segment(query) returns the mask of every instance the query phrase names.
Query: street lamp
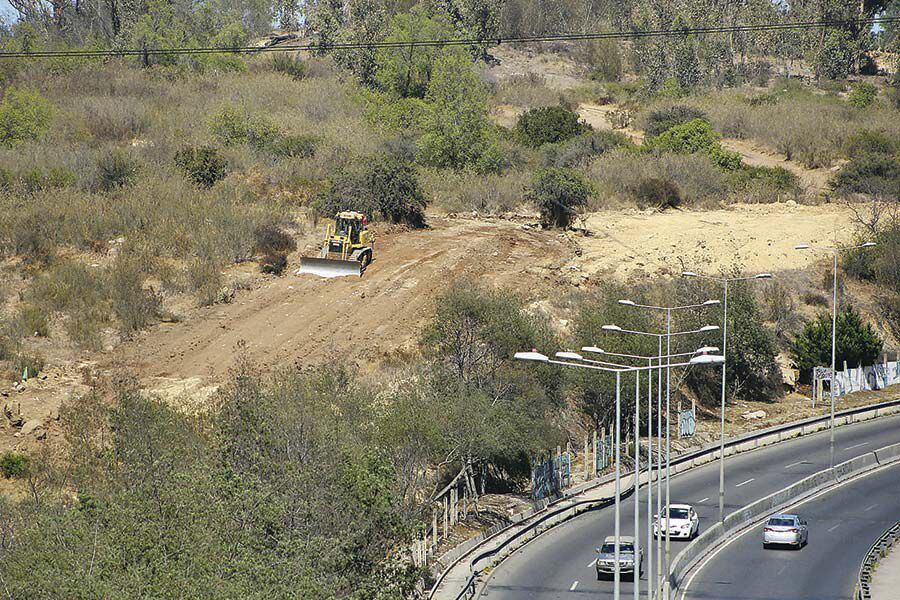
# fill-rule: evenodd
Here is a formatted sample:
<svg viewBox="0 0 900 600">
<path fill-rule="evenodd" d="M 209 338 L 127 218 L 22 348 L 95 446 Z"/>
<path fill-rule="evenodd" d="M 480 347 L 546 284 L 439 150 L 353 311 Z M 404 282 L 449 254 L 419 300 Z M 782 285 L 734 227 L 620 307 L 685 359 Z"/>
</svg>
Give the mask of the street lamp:
<svg viewBox="0 0 900 600">
<path fill-rule="evenodd" d="M 641 367 L 630 366 L 622 367 L 610 367 L 597 364 L 591 364 L 578 353 L 570 352 L 559 352 L 554 355 L 558 358 L 564 358 L 568 360 L 554 360 L 535 350 L 528 352 L 518 352 L 514 354 L 515 359 L 579 368 L 591 369 L 606 372 L 612 372 L 616 374 L 616 428 L 615 443 L 616 447 L 615 460 L 615 554 L 614 581 L 614 600 L 620 600 L 620 552 L 619 548 L 620 530 L 621 471 L 620 467 L 621 413 L 621 398 L 620 393 L 622 373 L 634 372 L 636 376 L 644 370 L 662 369 L 662 365 Z M 695 365 L 714 364 L 724 361 L 724 356 L 699 353 L 695 356 L 685 362 L 675 363 L 667 363 L 666 368 Z M 639 555 L 639 541 L 635 534 L 635 569 Z M 569 360 L 580 360 L 585 362 L 567 362 Z M 635 582 L 636 589 L 639 585 L 636 577 Z M 635 478 L 639 477 L 636 467 Z"/>
<path fill-rule="evenodd" d="M 727 331 L 728 287 L 731 282 L 768 279 L 772 278 L 771 273 L 760 273 L 755 275 L 743 277 L 717 277 L 704 275 L 689 271 L 684 271 L 681 276 L 689 278 L 697 278 L 715 281 L 724 284 L 723 311 L 723 318 L 722 327 L 723 333 L 722 354 L 727 356 Z M 726 367 L 723 362 L 721 388 L 720 417 L 720 449 L 719 472 L 719 521 L 724 524 L 725 483 L 724 474 L 725 405 L 726 401 Z"/>
<path fill-rule="evenodd" d="M 648 421 L 648 459 L 647 528 L 648 598 L 653 598 L 653 589 L 654 585 L 653 572 L 652 513 L 653 515 L 653 448 L 652 393 L 652 374 L 648 374 L 647 417 Z M 601 355 L 622 358 L 648 360 L 648 366 L 652 366 L 654 358 L 661 362 L 662 356 L 647 356 L 613 352 L 606 351 L 596 346 L 583 346 L 580 351 Z M 674 354 L 670 357 L 693 356 L 719 352 L 719 347 L 705 346 L 694 351 Z M 636 393 L 635 408 L 635 423 L 639 423 L 638 399 Z M 638 515 L 637 487 L 639 483 L 635 480 L 635 514 Z M 636 425 L 635 434 L 636 445 L 639 438 L 639 432 Z M 636 538 L 638 526 L 636 518 L 635 533 Z M 564 353 L 575 356 L 581 356 L 574 353 Z M 557 353 L 556 356 L 561 358 L 563 353 Z"/>
<path fill-rule="evenodd" d="M 657 337 L 660 357 L 662 357 L 662 336 L 666 337 L 666 355 L 671 356 L 671 337 L 718 330 L 718 326 L 707 325 L 695 330 L 676 332 L 671 332 L 671 314 L 673 310 L 682 310 L 707 307 L 719 304 L 719 300 L 711 299 L 695 304 L 676 306 L 663 306 L 639 304 L 631 300 L 621 299 L 617 302 L 622 305 L 643 309 L 665 311 L 666 315 L 666 334 L 659 334 L 630 330 L 625 330 L 615 325 L 603 325 L 602 330 L 613 332 Z M 666 497 L 665 506 L 667 522 L 670 509 L 670 480 L 671 474 L 670 451 L 670 390 L 671 358 L 666 359 L 666 470 L 665 474 L 666 486 Z M 665 538 L 665 558 L 664 567 L 667 574 L 671 563 L 670 554 L 670 534 L 667 526 Z M 657 482 L 658 495 L 657 506 L 657 515 L 661 514 L 660 508 L 661 484 L 658 477 Z M 660 586 L 665 598 L 668 599 L 669 591 L 668 579 Z M 658 436 L 662 429 L 661 408 L 658 406 L 657 416 L 658 420 Z M 658 562 L 662 557 L 662 552 L 660 546 L 662 542 L 657 535 Z M 658 564 L 659 577 L 663 577 L 663 565 Z M 658 454 L 661 457 L 661 439 L 658 437 Z M 661 389 L 661 381 L 662 371 L 659 370 L 659 386 Z M 720 359 L 724 362 L 724 356 Z"/>
<path fill-rule="evenodd" d="M 835 397 L 834 393 L 836 364 L 836 332 L 838 255 L 841 251 L 855 249 L 868 248 L 876 246 L 876 242 L 866 242 L 855 246 L 843 247 L 821 247 L 804 243 L 795 246 L 795 250 L 815 250 L 831 252 L 833 256 L 833 285 L 832 330 L 831 369 L 829 393 L 830 397 L 830 467 L 834 467 L 834 431 Z"/>
</svg>

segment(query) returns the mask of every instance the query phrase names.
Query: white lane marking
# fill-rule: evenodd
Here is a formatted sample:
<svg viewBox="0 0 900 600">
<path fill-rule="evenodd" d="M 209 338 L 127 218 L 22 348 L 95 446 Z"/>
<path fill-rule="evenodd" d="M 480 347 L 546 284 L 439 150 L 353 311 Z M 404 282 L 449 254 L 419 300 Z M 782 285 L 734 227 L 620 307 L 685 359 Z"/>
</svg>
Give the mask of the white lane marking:
<svg viewBox="0 0 900 600">
<path fill-rule="evenodd" d="M 827 532 L 831 532 L 840 527 L 841 523 L 839 523 L 835 525 L 828 529 L 827 528 Z"/>
<path fill-rule="evenodd" d="M 864 446 L 869 444 L 869 442 L 864 442 L 845 448 L 845 450 L 849 450 Z"/>
<path fill-rule="evenodd" d="M 700 571 L 728 546 L 756 529 L 765 519 L 765 517 L 727 539 L 713 551 L 708 554 L 695 566 L 691 569 L 684 586 L 680 591 L 680 600 L 688 600 L 688 594 L 695 578 Z M 793 509 L 806 504 L 815 499 L 875 474 L 880 473 L 892 467 L 897 467 L 896 463 L 888 463 L 843 481 L 835 486 L 822 490 L 790 506 L 786 510 Z"/>
<path fill-rule="evenodd" d="M 786 568 L 787 565 L 783 565 L 778 571 L 776 575 L 781 575 L 779 574 L 783 573 Z"/>
<path fill-rule="evenodd" d="M 863 512 L 866 512 L 878 506 L 878 504 L 874 504 L 864 509 Z"/>
<path fill-rule="evenodd" d="M 569 591 L 575 591 L 577 587 L 579 582 L 577 581 L 578 580 L 574 581 Z"/>
<path fill-rule="evenodd" d="M 709 496 L 698 501 L 698 503 L 702 503 L 708 500 L 709 500 Z"/>
<path fill-rule="evenodd" d="M 740 487 L 745 485 L 755 480 L 755 478 L 752 478 L 738 484 L 737 483 L 735 487 Z"/>
<path fill-rule="evenodd" d="M 591 568 L 592 567 L 596 564 L 597 560 L 598 559 L 593 559 L 587 566 L 587 568 Z"/>
<path fill-rule="evenodd" d="M 791 467 L 800 465 L 804 463 L 806 461 L 801 461 L 798 461 L 785 466 L 784 468 L 786 469 Z"/>
</svg>

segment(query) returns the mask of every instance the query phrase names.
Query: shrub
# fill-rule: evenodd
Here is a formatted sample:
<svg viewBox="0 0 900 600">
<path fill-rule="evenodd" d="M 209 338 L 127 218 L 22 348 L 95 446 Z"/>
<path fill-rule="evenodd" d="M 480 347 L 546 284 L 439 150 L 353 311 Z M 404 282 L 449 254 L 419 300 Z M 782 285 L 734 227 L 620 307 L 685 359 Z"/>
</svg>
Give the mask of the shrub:
<svg viewBox="0 0 900 600">
<path fill-rule="evenodd" d="M 836 191 L 844 193 L 857 193 L 879 195 L 896 198 L 900 196 L 900 161 L 892 156 L 879 153 L 868 153 L 853 157 L 848 163 L 844 165 L 832 180 L 831 185 Z"/>
<path fill-rule="evenodd" d="M 865 108 L 873 104 L 877 95 L 877 89 L 873 84 L 866 82 L 860 82 L 852 84 L 848 99 L 849 104 L 860 109 Z"/>
<path fill-rule="evenodd" d="M 801 192 L 799 178 L 792 172 L 780 167 L 762 167 L 743 165 L 730 173 L 730 184 L 733 190 L 745 193 L 744 200 L 769 201 L 777 201 L 786 197 L 795 197 Z"/>
<path fill-rule="evenodd" d="M 587 58 L 590 68 L 590 77 L 595 80 L 607 82 L 612 81 L 618 81 L 622 78 L 623 70 L 623 60 L 619 41 L 612 39 L 597 39 L 587 42 Z"/>
<path fill-rule="evenodd" d="M 570 108 L 565 106 L 532 108 L 520 115 L 515 127 L 516 134 L 522 143 L 533 148 L 536 148 L 549 143 L 557 143 L 565 141 L 591 130 L 589 125 L 580 120 L 579 115 Z"/>
<path fill-rule="evenodd" d="M 300 80 L 307 76 L 307 66 L 298 54 L 290 54 L 286 52 L 275 52 L 270 62 L 271 69 L 275 72 L 286 75 L 295 80 Z"/>
<path fill-rule="evenodd" d="M 538 171 L 535 175 L 526 195 L 536 206 L 540 210 L 543 224 L 548 227 L 559 227 L 566 228 L 570 226 L 578 210 L 587 205 L 588 200 L 592 193 L 593 189 L 590 183 L 579 173 L 571 169 L 552 167 Z"/>
<path fill-rule="evenodd" d="M 277 253 L 275 254 L 268 254 L 264 256 L 260 262 L 260 271 L 267 274 L 272 274 L 280 276 L 285 270 L 287 263 L 286 255 L 282 253 Z"/>
<path fill-rule="evenodd" d="M 672 126 L 659 135 L 650 139 L 646 144 L 648 148 L 685 154 L 702 153 L 706 154 L 714 164 L 726 171 L 735 171 L 743 165 L 739 154 L 723 149 L 718 142 L 719 137 L 713 130 L 709 122 L 701 119 L 694 119 L 686 123 Z"/>
<path fill-rule="evenodd" d="M 254 232 L 255 242 L 255 251 L 261 254 L 269 255 L 273 254 L 290 252 L 296 249 L 296 243 L 293 237 L 279 227 L 271 224 L 260 227 Z"/>
<path fill-rule="evenodd" d="M 621 147 L 631 147 L 631 143 L 626 136 L 618 132 L 604 131 L 594 131 L 557 144 L 548 144 L 542 147 L 542 158 L 545 165 L 559 167 L 572 167 L 586 163 L 591 159 L 610 150 Z"/>
<path fill-rule="evenodd" d="M 657 136 L 677 125 L 681 125 L 696 119 L 708 121 L 708 118 L 705 112 L 697 108 L 683 105 L 672 105 L 652 111 L 647 117 L 644 127 L 645 131 L 648 136 Z"/>
<path fill-rule="evenodd" d="M 872 365 L 883 351 L 883 344 L 871 324 L 863 322 L 858 312 L 851 306 L 845 306 L 837 314 L 836 366 L 839 370 L 845 361 L 850 367 Z M 812 368 L 831 364 L 832 316 L 830 312 L 821 312 L 814 321 L 808 322 L 793 343 L 792 352 L 795 363 L 800 370 L 804 381 L 809 381 Z"/>
<path fill-rule="evenodd" d="M 109 292 L 113 310 L 117 317 L 122 330 L 127 334 L 140 330 L 150 325 L 159 315 L 162 303 L 161 298 L 153 289 L 145 289 L 143 284 L 144 276 L 141 268 L 136 259 L 120 255 L 114 264 L 109 275 Z"/>
<path fill-rule="evenodd" d="M 259 149 L 265 148 L 276 140 L 279 135 L 278 127 L 268 118 L 263 115 L 252 113 L 243 108 L 233 104 L 227 104 L 212 116 L 209 122 L 210 131 L 226 146 L 248 144 Z"/>
<path fill-rule="evenodd" d="M 411 51 L 406 46 L 379 49 L 375 56 L 378 64 L 377 81 L 380 88 L 389 92 L 392 96 L 421 98 L 425 96 L 438 58 L 444 53 L 459 53 L 461 49 L 436 46 L 420 46 Z M 396 44 L 406 42 L 412 43 L 436 39 L 444 39 L 455 35 L 452 25 L 437 11 L 431 16 L 420 3 L 407 12 L 400 12 L 391 17 L 390 30 L 385 41 Z"/>
<path fill-rule="evenodd" d="M 25 375 L 30 378 L 39 374 L 43 369 L 45 365 L 44 359 L 38 355 L 32 355 L 23 353 L 19 353 L 14 357 L 13 364 L 13 372 L 16 377 L 21 377 Z"/>
<path fill-rule="evenodd" d="M 303 135 L 283 135 L 275 138 L 265 149 L 271 154 L 280 158 L 307 158 L 311 156 L 315 153 L 317 143 L 317 139 L 313 136 Z"/>
<path fill-rule="evenodd" d="M 828 305 L 828 299 L 822 293 L 811 291 L 802 293 L 801 298 L 803 303 L 810 306 L 824 307 Z"/>
<path fill-rule="evenodd" d="M 426 224 L 424 211 L 427 203 L 414 167 L 410 164 L 395 157 L 383 156 L 364 167 L 339 173 L 333 180 L 328 190 L 316 199 L 315 206 L 318 213 L 326 217 L 333 217 L 338 211 L 353 210 L 395 223 L 402 223 L 415 227 L 422 227 Z"/>
<path fill-rule="evenodd" d="M 51 117 L 51 104 L 36 91 L 32 90 L 8 87 L 0 104 L 0 145 L 11 147 L 22 142 L 39 139 L 49 128 Z"/>
<path fill-rule="evenodd" d="M 6 478 L 20 478 L 26 476 L 28 472 L 28 460 L 26 456 L 15 452 L 8 451 L 0 455 L 0 473 Z"/>
<path fill-rule="evenodd" d="M 652 178 L 641 181 L 637 188 L 636 195 L 640 207 L 653 206 L 661 209 L 670 208 L 678 208 L 681 204 L 682 200 L 677 186 L 672 181 L 660 179 Z"/>
<path fill-rule="evenodd" d="M 19 313 L 19 320 L 24 330 L 27 334 L 41 337 L 45 337 L 49 335 L 49 326 L 46 313 L 42 308 L 31 303 L 26 303 L 21 306 Z"/>
<path fill-rule="evenodd" d="M 900 149 L 900 142 L 880 131 L 861 130 L 848 137 L 845 146 L 845 153 L 851 159 L 862 154 L 893 154 Z"/>
<path fill-rule="evenodd" d="M 226 176 L 228 167 L 227 162 L 214 147 L 208 146 L 185 146 L 175 154 L 175 163 L 192 182 L 203 188 L 210 188 Z"/>
<path fill-rule="evenodd" d="M 138 170 L 138 165 L 136 160 L 122 150 L 116 149 L 100 155 L 97 161 L 97 172 L 95 185 L 100 191 L 107 192 L 132 185 L 137 178 Z"/>
</svg>

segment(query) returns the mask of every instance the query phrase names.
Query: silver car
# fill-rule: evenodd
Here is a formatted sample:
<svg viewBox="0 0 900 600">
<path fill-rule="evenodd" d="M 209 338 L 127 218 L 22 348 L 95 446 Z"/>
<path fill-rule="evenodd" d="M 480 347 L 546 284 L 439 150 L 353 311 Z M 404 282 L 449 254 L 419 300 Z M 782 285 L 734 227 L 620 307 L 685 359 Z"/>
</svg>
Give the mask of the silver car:
<svg viewBox="0 0 900 600">
<path fill-rule="evenodd" d="M 769 548 L 774 545 L 785 545 L 792 546 L 798 549 L 808 543 L 808 526 L 806 521 L 799 516 L 794 514 L 778 514 L 770 517 L 766 523 L 763 531 L 764 535 L 763 544 L 763 548 Z"/>
<path fill-rule="evenodd" d="M 642 566 L 643 548 L 638 554 L 637 560 L 635 562 L 634 538 L 630 536 L 619 536 L 619 552 L 620 574 L 624 576 L 628 575 L 633 578 L 635 571 L 642 575 Z M 613 577 L 615 572 L 615 536 L 608 536 L 601 547 L 597 549 L 598 556 L 596 562 L 597 579 L 599 580 L 605 577 Z"/>
</svg>

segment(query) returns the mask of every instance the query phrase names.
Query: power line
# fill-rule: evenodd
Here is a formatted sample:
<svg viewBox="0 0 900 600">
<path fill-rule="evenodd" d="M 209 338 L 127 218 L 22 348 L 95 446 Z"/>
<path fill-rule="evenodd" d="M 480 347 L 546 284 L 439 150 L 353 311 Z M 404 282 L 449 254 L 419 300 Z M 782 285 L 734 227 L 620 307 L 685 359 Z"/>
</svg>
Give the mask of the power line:
<svg viewBox="0 0 900 600">
<path fill-rule="evenodd" d="M 634 39 L 729 33 L 744 33 L 782 31 L 797 31 L 835 27 L 884 25 L 900 23 L 900 17 L 873 17 L 864 19 L 809 21 L 747 25 L 639 30 L 617 32 L 571 33 L 550 35 L 480 38 L 458 38 L 404 41 L 385 41 L 373 42 L 289 44 L 265 47 L 246 46 L 236 47 L 183 47 L 164 49 L 141 49 L 135 48 L 100 50 L 47 50 L 31 52 L 0 52 L 0 58 L 94 58 L 134 56 L 143 57 L 166 55 L 250 54 L 259 53 L 299 51 L 326 51 L 423 47 L 442 47 L 566 41 L 581 41 L 603 39 Z"/>
</svg>

